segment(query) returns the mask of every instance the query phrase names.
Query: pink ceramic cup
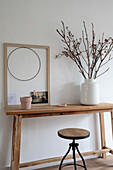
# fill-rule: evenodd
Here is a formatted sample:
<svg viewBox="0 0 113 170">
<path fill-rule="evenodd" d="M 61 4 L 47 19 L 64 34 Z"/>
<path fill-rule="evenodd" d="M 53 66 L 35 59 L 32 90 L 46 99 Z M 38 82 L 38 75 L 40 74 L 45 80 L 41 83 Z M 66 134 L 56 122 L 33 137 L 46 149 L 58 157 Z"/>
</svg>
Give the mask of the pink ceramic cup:
<svg viewBox="0 0 113 170">
<path fill-rule="evenodd" d="M 26 110 L 27 109 L 31 109 L 31 107 L 32 97 L 20 97 L 21 107 L 21 108 Z"/>
</svg>

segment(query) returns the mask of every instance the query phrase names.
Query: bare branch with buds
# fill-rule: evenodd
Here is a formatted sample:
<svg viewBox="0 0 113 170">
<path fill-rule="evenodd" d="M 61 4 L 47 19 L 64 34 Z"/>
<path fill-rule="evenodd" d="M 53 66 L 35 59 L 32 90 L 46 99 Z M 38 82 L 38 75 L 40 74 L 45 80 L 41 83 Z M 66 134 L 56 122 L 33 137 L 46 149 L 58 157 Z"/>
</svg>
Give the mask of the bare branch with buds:
<svg viewBox="0 0 113 170">
<path fill-rule="evenodd" d="M 82 38 L 76 39 L 75 39 L 73 34 L 71 32 L 68 27 L 65 27 L 63 20 L 62 23 L 61 21 L 63 29 L 60 32 L 58 29 L 56 30 L 61 37 L 62 42 L 66 45 L 64 48 L 64 49 L 61 54 L 56 55 L 56 58 L 63 56 L 69 57 L 75 62 L 79 69 L 79 71 L 85 79 L 88 78 L 90 79 L 93 78 L 95 79 L 105 73 L 109 70 L 109 68 L 104 71 L 100 74 L 98 75 L 100 68 L 102 67 L 110 61 L 113 57 L 111 57 L 111 54 L 110 54 L 113 48 L 113 38 L 111 37 L 107 38 L 109 39 L 104 39 L 104 32 L 102 35 L 102 40 L 99 39 L 97 45 L 95 42 L 95 37 L 94 26 L 92 22 L 92 38 L 91 43 L 89 40 L 86 26 L 84 20 L 83 23 L 84 29 L 82 32 Z"/>
</svg>

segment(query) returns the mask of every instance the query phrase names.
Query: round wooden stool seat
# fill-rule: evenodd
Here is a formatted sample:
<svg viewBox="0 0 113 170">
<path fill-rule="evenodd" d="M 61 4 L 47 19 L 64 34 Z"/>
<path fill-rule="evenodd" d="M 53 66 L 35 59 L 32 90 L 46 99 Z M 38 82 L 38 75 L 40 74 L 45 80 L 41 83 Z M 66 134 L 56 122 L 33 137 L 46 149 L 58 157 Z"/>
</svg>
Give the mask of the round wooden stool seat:
<svg viewBox="0 0 113 170">
<path fill-rule="evenodd" d="M 65 128 L 67 129 L 62 129 L 58 131 L 58 136 L 62 138 L 67 139 L 77 140 L 86 138 L 90 136 L 90 132 L 84 129 L 74 128 Z"/>
</svg>

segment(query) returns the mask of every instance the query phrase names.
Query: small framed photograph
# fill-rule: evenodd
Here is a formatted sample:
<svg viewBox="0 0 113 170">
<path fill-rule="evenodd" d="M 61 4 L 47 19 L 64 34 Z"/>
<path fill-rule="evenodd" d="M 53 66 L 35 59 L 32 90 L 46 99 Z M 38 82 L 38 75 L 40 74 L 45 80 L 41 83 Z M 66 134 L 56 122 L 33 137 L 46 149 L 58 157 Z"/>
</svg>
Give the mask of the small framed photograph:
<svg viewBox="0 0 113 170">
<path fill-rule="evenodd" d="M 48 92 L 46 91 L 36 92 L 35 89 L 32 93 L 31 91 L 32 103 L 33 104 L 47 104 L 48 102 Z"/>
</svg>

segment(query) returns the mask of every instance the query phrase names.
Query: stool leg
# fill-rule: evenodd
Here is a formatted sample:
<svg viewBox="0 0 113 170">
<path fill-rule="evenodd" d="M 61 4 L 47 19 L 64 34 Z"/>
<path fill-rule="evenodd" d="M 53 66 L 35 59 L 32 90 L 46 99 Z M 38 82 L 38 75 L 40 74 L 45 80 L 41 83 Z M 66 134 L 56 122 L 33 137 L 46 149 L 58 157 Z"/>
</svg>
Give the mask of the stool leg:
<svg viewBox="0 0 113 170">
<path fill-rule="evenodd" d="M 68 150 L 62 159 L 59 167 L 59 170 L 61 170 L 63 162 L 66 157 L 70 151 L 71 147 L 71 145 L 69 145 L 69 149 Z"/>
<path fill-rule="evenodd" d="M 76 146 L 77 151 L 81 158 L 83 162 L 84 168 L 86 170 L 87 170 L 84 159 L 81 154 L 78 148 L 78 146 Z"/>
<path fill-rule="evenodd" d="M 76 164 L 76 160 L 75 149 L 75 141 L 73 139 L 72 147 L 73 153 L 74 165 L 74 169 L 77 170 Z"/>
</svg>

